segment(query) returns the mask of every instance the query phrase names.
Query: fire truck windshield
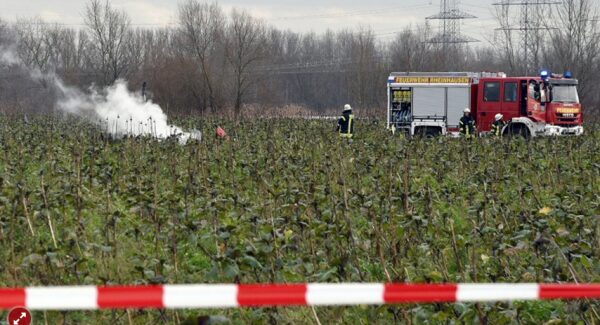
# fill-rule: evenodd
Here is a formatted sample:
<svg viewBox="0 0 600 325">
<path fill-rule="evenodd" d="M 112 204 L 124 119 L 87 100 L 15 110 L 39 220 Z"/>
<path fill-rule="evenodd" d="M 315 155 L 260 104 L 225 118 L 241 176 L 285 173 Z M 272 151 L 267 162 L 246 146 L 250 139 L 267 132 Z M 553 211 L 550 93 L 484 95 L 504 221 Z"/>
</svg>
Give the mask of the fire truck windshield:
<svg viewBox="0 0 600 325">
<path fill-rule="evenodd" d="M 569 103 L 579 103 L 579 98 L 576 85 L 554 85 L 552 91 L 552 102 Z"/>
</svg>

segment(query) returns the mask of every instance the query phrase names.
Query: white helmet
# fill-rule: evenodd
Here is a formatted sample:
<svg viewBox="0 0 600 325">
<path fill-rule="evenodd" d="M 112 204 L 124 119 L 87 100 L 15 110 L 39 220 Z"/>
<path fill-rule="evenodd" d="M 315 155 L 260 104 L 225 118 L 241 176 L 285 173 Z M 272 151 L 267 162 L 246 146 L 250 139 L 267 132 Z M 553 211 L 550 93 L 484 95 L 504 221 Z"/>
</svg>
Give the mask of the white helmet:
<svg viewBox="0 0 600 325">
<path fill-rule="evenodd" d="M 495 120 L 498 121 L 502 120 L 503 119 L 503 115 L 501 114 L 496 114 L 495 116 Z"/>
<path fill-rule="evenodd" d="M 352 110 L 352 109 L 351 105 L 347 104 L 344 106 L 344 111 L 348 111 Z"/>
<path fill-rule="evenodd" d="M 471 112 L 470 108 L 465 108 L 464 111 L 464 113 L 471 113 Z"/>
</svg>

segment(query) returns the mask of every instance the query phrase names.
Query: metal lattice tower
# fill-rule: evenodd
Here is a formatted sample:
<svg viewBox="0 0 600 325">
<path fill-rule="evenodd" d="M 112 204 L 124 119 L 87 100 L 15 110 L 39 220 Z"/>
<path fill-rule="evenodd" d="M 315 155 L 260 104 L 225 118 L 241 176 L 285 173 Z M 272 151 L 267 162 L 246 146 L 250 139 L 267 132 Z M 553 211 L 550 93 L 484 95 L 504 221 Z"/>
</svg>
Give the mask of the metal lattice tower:
<svg viewBox="0 0 600 325">
<path fill-rule="evenodd" d="M 497 6 L 501 6 L 503 11 L 508 15 L 512 6 L 520 7 L 519 22 L 519 26 L 512 26 L 503 24 L 502 28 L 495 29 L 502 31 L 516 31 L 520 32 L 520 43 L 522 47 L 522 56 L 521 58 L 524 65 L 525 73 L 529 73 L 531 68 L 531 64 L 530 60 L 532 51 L 531 47 L 535 42 L 534 37 L 539 37 L 540 32 L 552 29 L 542 22 L 543 9 L 546 5 L 547 7 L 563 3 L 559 1 L 539 0 L 503 0 L 492 5 Z"/>
<path fill-rule="evenodd" d="M 441 44 L 445 47 L 450 44 L 461 44 L 475 42 L 479 41 L 475 39 L 461 34 L 461 21 L 465 19 L 470 19 L 477 18 L 476 16 L 466 13 L 459 8 L 459 0 L 440 0 L 440 11 L 438 14 L 425 18 L 428 20 L 439 20 L 439 31 L 434 37 L 429 40 L 429 43 Z"/>
</svg>

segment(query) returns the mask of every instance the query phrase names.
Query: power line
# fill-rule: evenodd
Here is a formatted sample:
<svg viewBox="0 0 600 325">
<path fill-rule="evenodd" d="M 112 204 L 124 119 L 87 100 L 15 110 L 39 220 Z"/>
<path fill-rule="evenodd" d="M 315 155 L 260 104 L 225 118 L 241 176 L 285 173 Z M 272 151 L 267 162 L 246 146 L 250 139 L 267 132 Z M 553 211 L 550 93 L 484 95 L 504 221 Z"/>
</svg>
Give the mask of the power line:
<svg viewBox="0 0 600 325">
<path fill-rule="evenodd" d="M 530 73 L 530 46 L 535 43 L 534 37 L 538 36 L 533 34 L 536 32 L 552 29 L 542 25 L 540 17 L 542 15 L 540 7 L 556 5 L 563 3 L 559 1 L 537 0 L 520 0 L 516 1 L 510 0 L 503 0 L 492 5 L 496 6 L 500 6 L 503 11 L 504 15 L 510 15 L 510 9 L 514 6 L 520 7 L 520 21 L 518 26 L 512 26 L 504 24 L 502 27 L 495 29 L 498 30 L 508 32 L 513 31 L 517 31 L 521 33 L 521 40 L 523 56 L 521 60 L 525 66 L 525 72 Z"/>
<path fill-rule="evenodd" d="M 418 32 L 425 31 L 426 29 L 422 27 L 417 26 L 417 27 L 408 28 L 408 27 L 398 30 L 397 28 L 391 29 L 374 30 L 374 36 L 377 37 L 379 36 L 394 35 L 410 32 Z"/>
<path fill-rule="evenodd" d="M 524 0 L 517 2 L 512 1 L 508 0 L 503 0 L 503 1 L 496 3 L 491 4 L 494 5 L 509 5 L 524 6 L 545 5 L 551 5 L 562 4 L 562 2 L 558 1 L 549 1 L 529 0 Z"/>
<path fill-rule="evenodd" d="M 36 21 L 38 22 L 30 21 L 16 21 L 18 22 L 14 22 L 14 24 L 21 25 L 39 25 L 62 26 L 88 26 L 84 23 L 68 23 L 50 22 Z M 121 25 L 138 26 L 166 26 L 177 25 L 177 23 L 174 23 L 170 22 L 168 23 L 135 23 L 123 24 Z"/>
<path fill-rule="evenodd" d="M 478 4 L 468 3 L 467 5 L 470 7 L 481 9 L 484 9 L 489 11 L 490 9 L 490 7 L 489 6 L 485 6 L 479 5 L 481 2 L 479 1 L 477 2 Z"/>
<path fill-rule="evenodd" d="M 440 20 L 438 34 L 429 40 L 429 43 L 441 44 L 445 47 L 450 44 L 461 44 L 475 42 L 479 42 L 476 39 L 462 35 L 460 28 L 461 21 L 465 19 L 473 19 L 477 17 L 463 11 L 459 8 L 457 0 L 440 0 L 440 11 L 438 14 L 425 18 L 428 20 Z"/>
<path fill-rule="evenodd" d="M 321 19 L 331 19 L 348 17 L 359 16 L 371 16 L 384 14 L 388 14 L 391 12 L 399 10 L 401 11 L 405 11 L 408 9 L 412 9 L 425 8 L 431 6 L 430 4 L 426 5 L 422 5 L 404 6 L 397 6 L 385 8 L 374 9 L 366 10 L 350 11 L 338 13 L 326 14 L 321 14 L 305 15 L 295 16 L 281 17 L 267 18 L 268 21 L 290 20 Z"/>
<path fill-rule="evenodd" d="M 275 75 L 286 74 L 302 74 L 325 73 L 342 73 L 356 71 L 355 65 L 359 60 L 347 57 L 344 58 L 334 58 L 318 61 L 305 61 L 293 63 L 275 65 L 265 66 L 260 66 L 253 69 L 252 73 L 259 73 Z M 385 61 L 388 58 L 380 54 L 378 54 L 364 60 L 363 62 L 377 63 Z"/>
</svg>

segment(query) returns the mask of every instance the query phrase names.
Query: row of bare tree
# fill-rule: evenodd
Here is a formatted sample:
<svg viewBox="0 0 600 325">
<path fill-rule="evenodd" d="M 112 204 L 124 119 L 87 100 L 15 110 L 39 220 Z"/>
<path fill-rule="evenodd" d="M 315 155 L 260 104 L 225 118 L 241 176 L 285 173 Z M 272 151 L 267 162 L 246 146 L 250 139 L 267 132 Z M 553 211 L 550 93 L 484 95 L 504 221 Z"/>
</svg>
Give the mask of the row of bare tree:
<svg viewBox="0 0 600 325">
<path fill-rule="evenodd" d="M 188 0 L 179 4 L 177 25 L 169 28 L 149 29 L 134 28 L 127 13 L 115 9 L 107 1 L 89 0 L 84 16 L 85 27 L 78 29 L 47 23 L 39 19 L 20 20 L 13 24 L 0 23 L 0 47 L 4 60 L 0 61 L 0 109 L 35 110 L 48 110 L 48 97 L 54 95 L 49 87 L 27 78 L 31 73 L 24 69 L 7 64 L 8 58 L 14 56 L 30 69 L 56 73 L 68 84 L 86 88 L 91 85 L 106 86 L 125 78 L 133 90 L 141 89 L 142 82 L 147 82 L 152 98 L 170 113 L 179 114 L 219 113 L 231 109 L 238 116 L 246 105 L 278 107 L 294 105 L 322 111 L 349 103 L 362 108 L 381 108 L 385 106 L 385 80 L 390 71 L 504 71 L 512 75 L 528 73 L 543 68 L 561 72 L 570 69 L 581 82 L 581 96 L 590 113 L 600 106 L 600 95 L 598 91 L 600 60 L 600 29 L 598 23 L 598 4 L 593 0 L 564 0 L 562 4 L 544 13 L 534 38 L 525 51 L 516 33 L 508 29 L 488 45 L 469 48 L 465 46 L 441 46 L 427 42 L 432 33 L 427 25 L 406 28 L 384 43 L 373 30 L 365 28 L 349 31 L 301 34 L 274 28 L 244 11 L 234 10 L 227 14 L 219 4 Z M 509 22 L 508 12 L 499 7 L 497 16 L 500 27 Z M 42 101 L 32 100 L 32 94 L 40 94 Z"/>
</svg>

